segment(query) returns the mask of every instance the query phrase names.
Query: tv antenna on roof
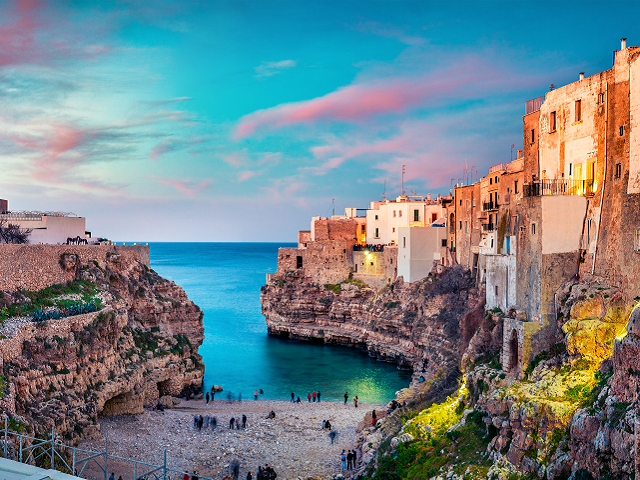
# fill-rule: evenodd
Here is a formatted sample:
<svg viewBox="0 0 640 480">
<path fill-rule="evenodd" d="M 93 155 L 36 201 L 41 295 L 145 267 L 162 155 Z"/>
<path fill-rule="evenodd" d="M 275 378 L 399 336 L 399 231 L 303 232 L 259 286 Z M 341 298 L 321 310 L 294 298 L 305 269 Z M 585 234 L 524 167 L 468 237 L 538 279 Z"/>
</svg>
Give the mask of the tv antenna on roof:
<svg viewBox="0 0 640 480">
<path fill-rule="evenodd" d="M 404 180 L 404 176 L 406 172 L 406 165 L 403 164 L 402 167 L 402 193 L 403 197 L 405 195 Z"/>
<path fill-rule="evenodd" d="M 386 201 L 386 179 L 384 180 L 383 195 L 383 201 Z"/>
</svg>

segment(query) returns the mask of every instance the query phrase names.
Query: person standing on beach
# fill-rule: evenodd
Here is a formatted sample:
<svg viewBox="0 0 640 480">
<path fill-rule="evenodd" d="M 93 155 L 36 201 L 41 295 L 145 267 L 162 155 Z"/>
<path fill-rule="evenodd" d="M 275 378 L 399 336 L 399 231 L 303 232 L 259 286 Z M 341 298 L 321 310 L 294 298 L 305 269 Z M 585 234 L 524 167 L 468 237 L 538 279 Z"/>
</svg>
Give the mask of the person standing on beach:
<svg viewBox="0 0 640 480">
<path fill-rule="evenodd" d="M 321 394 L 321 393 L 319 390 L 317 393 L 317 401 L 320 402 Z"/>
<path fill-rule="evenodd" d="M 349 395 L 347 390 L 344 395 L 344 403 L 346 406 L 348 399 Z"/>
<path fill-rule="evenodd" d="M 356 395 L 353 400 L 354 406 L 356 409 L 358 406 L 358 396 Z"/>
<path fill-rule="evenodd" d="M 252 480 L 252 474 L 250 470 L 247 474 L 246 479 L 247 480 Z"/>
<path fill-rule="evenodd" d="M 233 417 L 232 416 L 230 420 L 230 424 L 229 428 L 231 429 L 235 428 L 234 427 L 235 418 Z"/>
<path fill-rule="evenodd" d="M 260 395 L 260 398 L 264 398 L 263 397 L 264 392 L 263 391 L 260 387 L 259 391 Z"/>
<path fill-rule="evenodd" d="M 115 480 L 115 477 L 113 471 L 111 475 L 109 478 L 109 480 Z"/>
<path fill-rule="evenodd" d="M 342 470 L 346 470 L 347 464 L 346 465 L 347 458 L 346 454 L 344 449 L 343 449 L 341 454 L 340 455 Z"/>
<path fill-rule="evenodd" d="M 254 400 L 256 400 L 257 402 L 258 398 L 258 393 L 257 389 L 255 390 L 254 391 Z"/>
<path fill-rule="evenodd" d="M 183 480 L 190 480 L 190 475 L 188 473 L 184 473 L 183 478 Z"/>
<path fill-rule="evenodd" d="M 291 402 L 293 403 L 295 400 L 295 395 L 293 391 L 291 393 Z"/>
<path fill-rule="evenodd" d="M 334 442 L 334 440 L 337 434 L 335 431 L 331 431 L 329 434 L 329 437 L 331 441 L 331 444 L 335 443 Z"/>
<path fill-rule="evenodd" d="M 377 419 L 376 411 L 374 409 L 372 412 L 372 425 L 375 426 Z"/>
<path fill-rule="evenodd" d="M 316 391 L 313 391 L 312 396 L 314 404 L 316 401 Z"/>
<path fill-rule="evenodd" d="M 243 429 L 247 427 L 246 426 L 247 418 L 245 414 L 243 414 L 242 417 L 242 427 Z"/>
<path fill-rule="evenodd" d="M 311 401 L 311 395 L 312 394 L 308 393 L 307 397 L 308 399 L 309 404 Z"/>
<path fill-rule="evenodd" d="M 209 392 L 206 392 L 206 397 L 205 395 L 206 400 L 206 404 L 208 404 L 210 399 Z"/>
<path fill-rule="evenodd" d="M 347 454 L 347 468 L 349 471 L 352 467 L 352 454 L 350 449 Z"/>
</svg>

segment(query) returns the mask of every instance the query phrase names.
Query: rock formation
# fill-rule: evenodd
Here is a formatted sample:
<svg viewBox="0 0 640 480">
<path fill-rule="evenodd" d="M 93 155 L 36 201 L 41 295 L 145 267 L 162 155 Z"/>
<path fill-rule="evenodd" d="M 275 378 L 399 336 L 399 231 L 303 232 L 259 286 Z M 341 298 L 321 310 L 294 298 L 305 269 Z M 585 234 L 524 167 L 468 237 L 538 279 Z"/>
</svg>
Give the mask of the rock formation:
<svg viewBox="0 0 640 480">
<path fill-rule="evenodd" d="M 100 311 L 57 319 L 34 321 L 22 318 L 13 330 L 5 324 L 6 338 L 0 340 L 3 374 L 0 407 L 19 422 L 27 424 L 37 434 L 51 431 L 52 426 L 70 442 L 98 432 L 97 415 L 111 415 L 142 412 L 144 405 L 155 405 L 160 397 L 179 395 L 188 389 L 199 389 L 202 384 L 204 366 L 197 351 L 204 338 L 202 312 L 175 283 L 163 279 L 143 263 L 122 257 L 116 253 L 108 253 L 104 260 L 83 263 L 76 254 L 62 255 L 59 265 L 81 285 L 95 290 L 104 307 Z M 20 292 L 6 292 L 1 300 L 5 306 L 17 301 L 29 303 L 36 296 Z M 16 318 L 6 320 L 7 324 L 16 323 Z"/>
</svg>

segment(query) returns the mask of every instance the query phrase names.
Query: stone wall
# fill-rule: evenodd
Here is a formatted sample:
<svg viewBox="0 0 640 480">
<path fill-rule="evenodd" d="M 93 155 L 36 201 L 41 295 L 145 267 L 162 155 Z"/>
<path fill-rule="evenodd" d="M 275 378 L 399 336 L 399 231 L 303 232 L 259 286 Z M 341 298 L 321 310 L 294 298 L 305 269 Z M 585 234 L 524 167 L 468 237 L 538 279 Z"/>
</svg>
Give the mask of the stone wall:
<svg viewBox="0 0 640 480">
<path fill-rule="evenodd" d="M 349 241 L 355 243 L 356 241 L 358 221 L 352 219 L 322 219 L 313 221 L 313 232 L 312 236 L 314 241 L 333 240 Z"/>
<path fill-rule="evenodd" d="M 150 250 L 148 245 L 130 245 L 125 246 L 111 245 L 22 245 L 0 244 L 0 290 L 5 291 L 28 290 L 32 291 L 39 290 L 51 285 L 63 283 L 73 279 L 80 264 L 88 264 L 95 261 L 101 268 L 105 267 L 108 257 L 116 255 L 125 263 L 138 262 L 150 267 Z M 65 255 L 67 265 L 61 269 L 61 262 Z"/>
</svg>

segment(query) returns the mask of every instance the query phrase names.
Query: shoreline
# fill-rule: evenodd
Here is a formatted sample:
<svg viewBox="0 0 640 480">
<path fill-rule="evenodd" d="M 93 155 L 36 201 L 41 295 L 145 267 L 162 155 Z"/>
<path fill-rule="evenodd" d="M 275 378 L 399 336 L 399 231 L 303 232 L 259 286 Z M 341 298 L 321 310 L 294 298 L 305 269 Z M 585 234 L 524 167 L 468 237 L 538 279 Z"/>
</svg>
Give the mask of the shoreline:
<svg viewBox="0 0 640 480">
<path fill-rule="evenodd" d="M 182 400 L 180 404 L 163 412 L 147 411 L 140 415 L 127 415 L 112 417 L 98 417 L 103 438 L 81 442 L 80 447 L 98 451 L 104 450 L 104 437 L 108 440 L 109 454 L 161 465 L 165 448 L 170 468 L 190 472 L 197 471 L 199 476 L 221 479 L 221 473 L 226 474 L 229 464 L 236 459 L 241 463 L 240 478 L 245 478 L 249 469 L 255 474 L 258 466 L 268 464 L 274 467 L 280 479 L 304 477 L 330 477 L 341 473 L 340 451 L 352 449 L 360 431 L 364 426 L 364 417 L 373 410 L 386 410 L 386 406 L 379 404 L 359 404 L 356 409 L 351 402 L 308 402 L 294 403 L 287 401 L 251 399 L 232 403 L 218 399 L 208 404 L 203 400 Z M 217 428 L 193 428 L 193 415 L 217 416 Z M 230 417 L 241 418 L 244 413 L 247 417 L 246 429 L 229 429 Z M 332 445 L 328 430 L 321 429 L 323 420 L 329 420 L 337 435 Z M 275 419 L 265 418 L 272 409 L 276 415 Z M 120 473 L 114 470 L 117 479 Z M 175 473 L 171 478 L 179 479 Z"/>
</svg>

